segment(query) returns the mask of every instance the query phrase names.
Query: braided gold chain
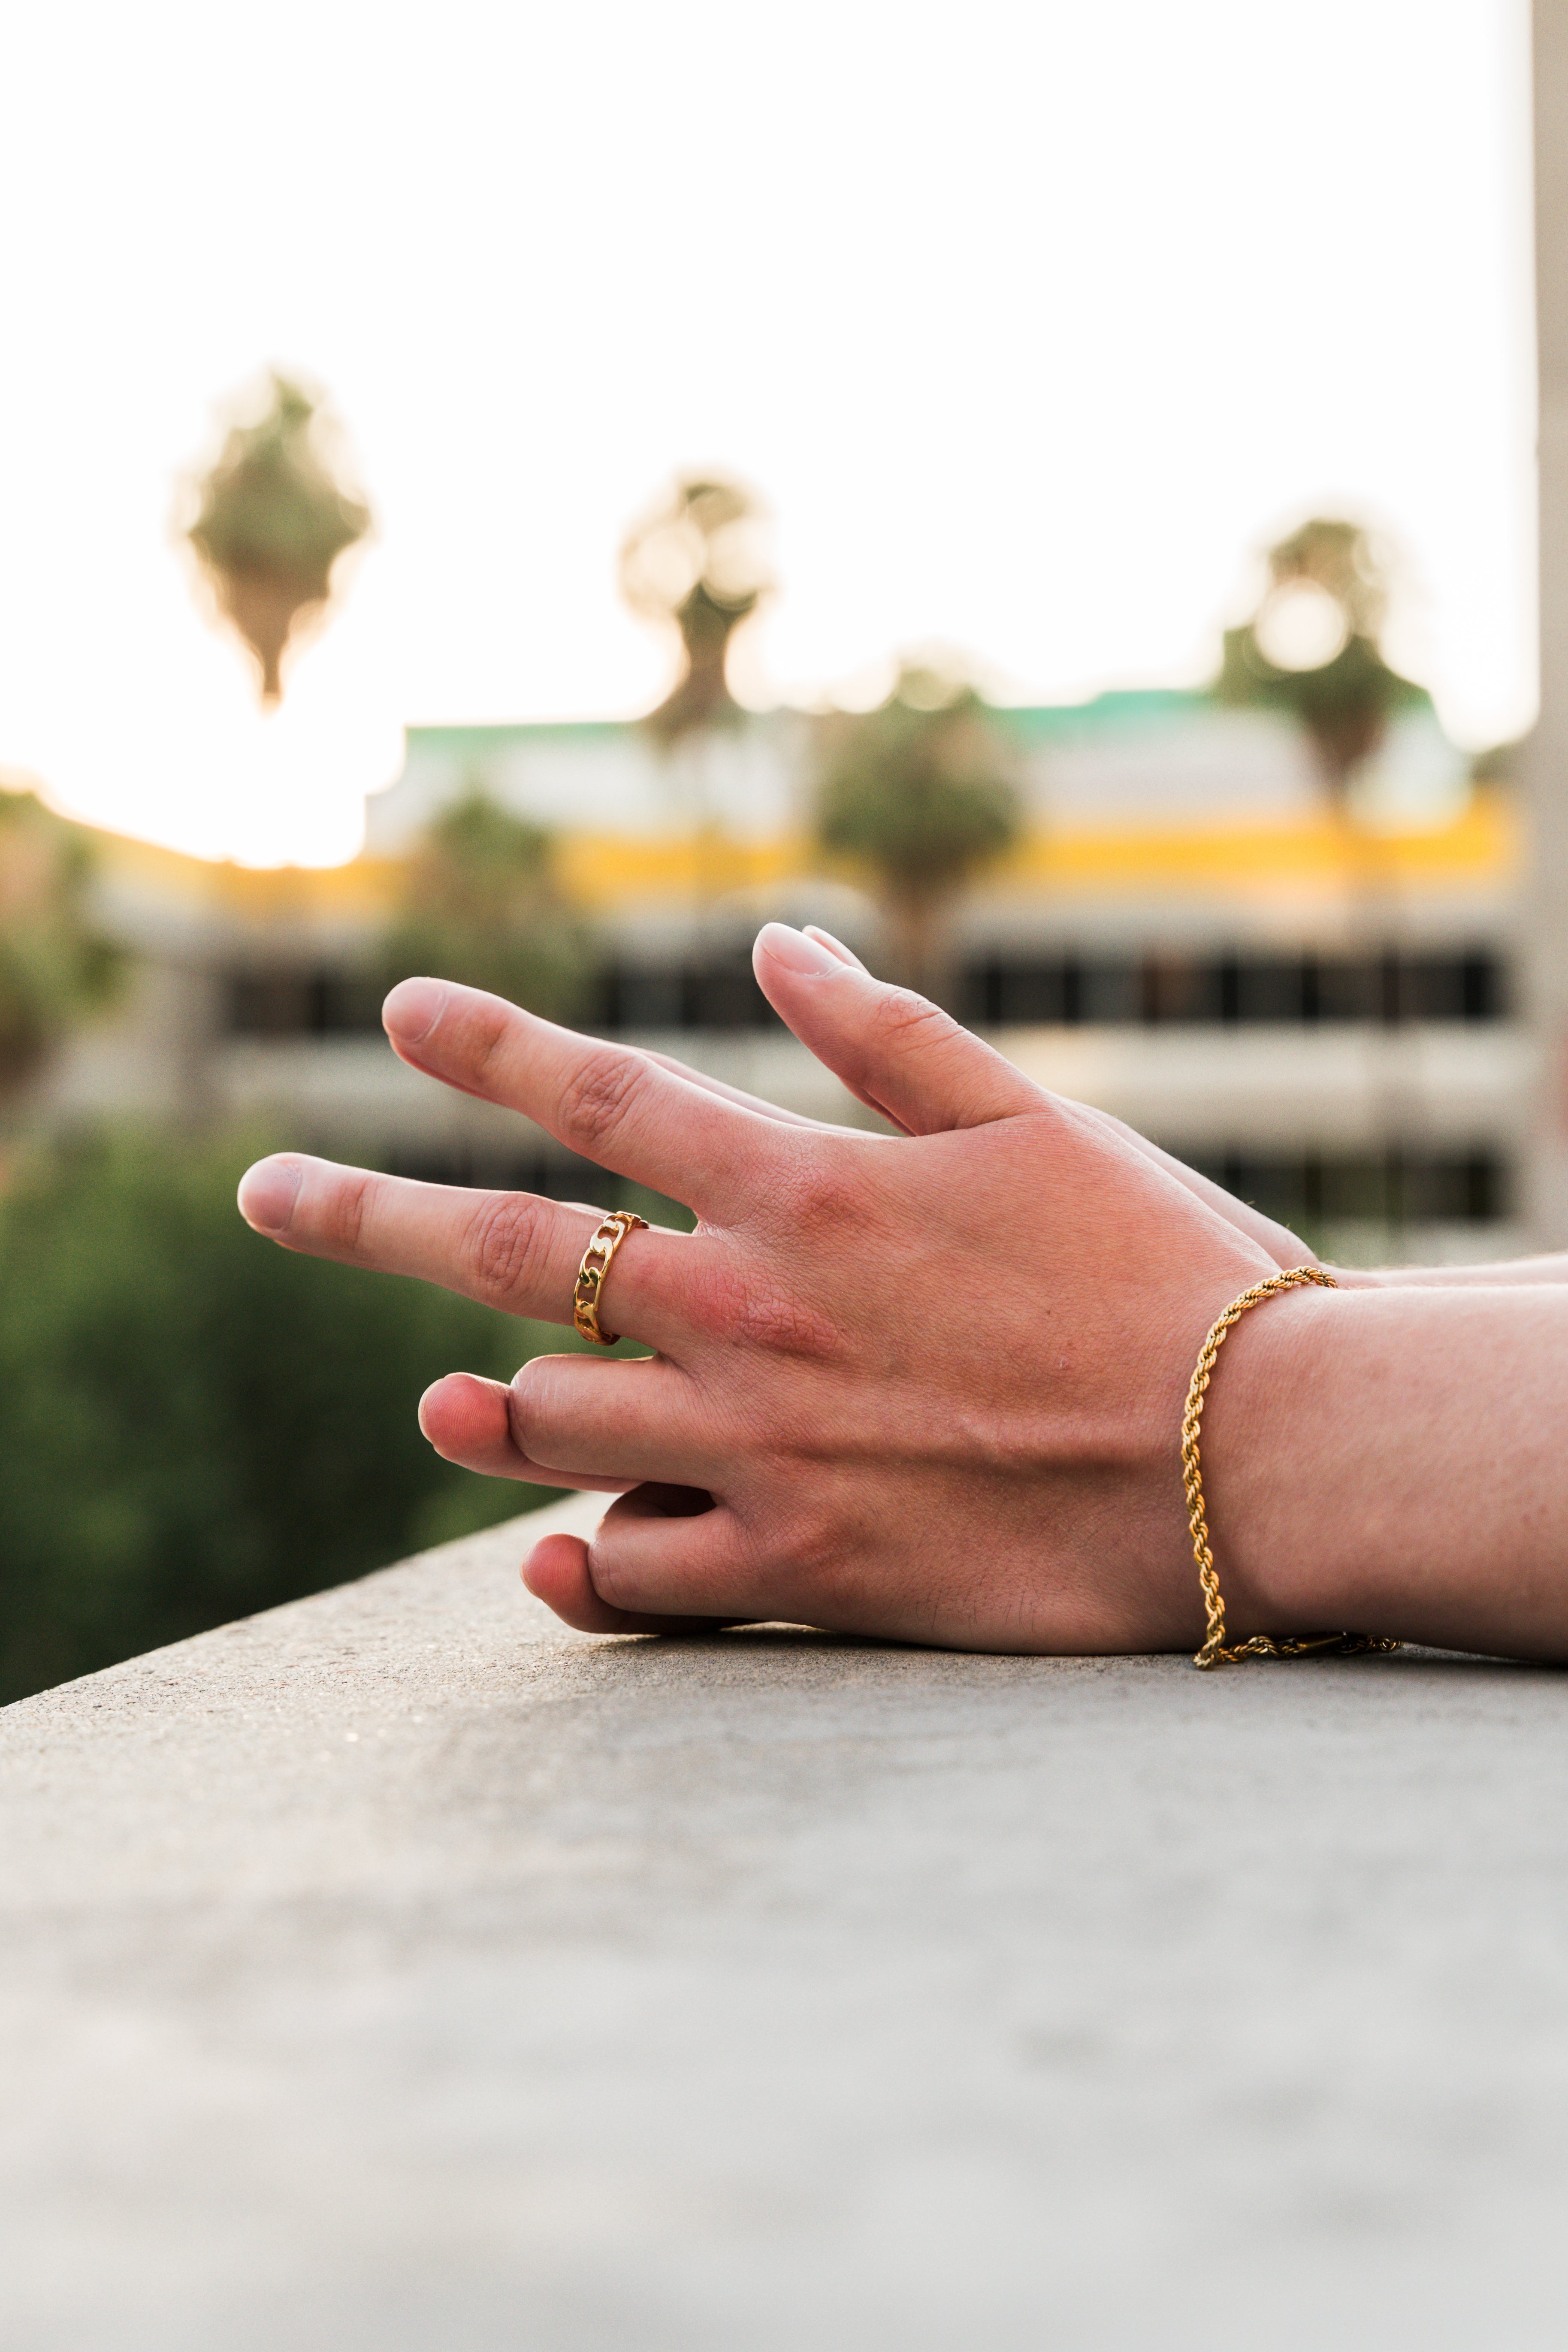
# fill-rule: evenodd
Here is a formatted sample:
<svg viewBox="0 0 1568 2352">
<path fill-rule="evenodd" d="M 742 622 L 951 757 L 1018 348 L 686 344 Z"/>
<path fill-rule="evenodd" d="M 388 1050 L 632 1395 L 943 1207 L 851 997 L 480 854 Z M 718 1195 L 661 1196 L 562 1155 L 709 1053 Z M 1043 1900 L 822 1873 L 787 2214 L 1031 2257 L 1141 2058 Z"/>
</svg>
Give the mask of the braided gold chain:
<svg viewBox="0 0 1568 2352">
<path fill-rule="evenodd" d="M 1193 1664 L 1202 1670 L 1254 1657 L 1288 1658 L 1331 1649 L 1342 1654 L 1394 1651 L 1401 1646 L 1395 1638 L 1332 1632 L 1277 1639 L 1261 1633 L 1230 1648 L 1225 1643 L 1225 1606 L 1211 1547 L 1201 1475 L 1200 1443 L 1202 1412 L 1217 1356 L 1228 1331 L 1248 1309 L 1270 1297 L 1306 1284 L 1336 1288 L 1333 1277 L 1320 1266 L 1300 1266 L 1255 1285 L 1234 1301 L 1215 1321 L 1207 1334 L 1190 1383 L 1182 1427 L 1184 1485 L 1193 1546 L 1205 1604 L 1206 1633 Z"/>
</svg>

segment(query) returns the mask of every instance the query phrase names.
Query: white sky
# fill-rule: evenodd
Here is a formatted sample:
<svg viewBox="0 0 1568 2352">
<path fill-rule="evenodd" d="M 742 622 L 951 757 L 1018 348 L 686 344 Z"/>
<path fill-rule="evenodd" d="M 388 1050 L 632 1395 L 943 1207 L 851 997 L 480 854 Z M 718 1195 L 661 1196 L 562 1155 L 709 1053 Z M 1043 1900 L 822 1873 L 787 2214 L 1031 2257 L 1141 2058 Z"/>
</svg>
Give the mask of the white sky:
<svg viewBox="0 0 1568 2352">
<path fill-rule="evenodd" d="M 343 0 L 145 0 L 135 7 L 58 4 L 9 14 L 0 58 L 0 767 L 34 772 L 63 808 L 204 853 L 330 862 L 356 847 L 362 794 L 395 772 L 403 722 L 629 714 L 663 690 L 667 655 L 616 604 L 614 561 L 623 525 L 678 463 L 725 464 L 753 480 L 775 507 L 783 590 L 746 656 L 754 697 L 818 698 L 910 642 L 964 646 L 1011 698 L 1073 699 L 1107 684 L 1196 681 L 1247 586 L 1249 550 L 1312 507 L 1356 510 L 1397 533 L 1409 562 L 1394 654 L 1432 684 L 1450 729 L 1469 743 L 1518 732 L 1533 709 L 1533 497 L 1526 0 L 767 0 L 343 5 Z M 283 714 L 262 719 L 243 660 L 199 614 L 170 530 L 175 479 L 212 448 L 214 404 L 273 360 L 324 383 L 346 423 L 380 528 L 339 617 L 297 665 Z"/>
</svg>

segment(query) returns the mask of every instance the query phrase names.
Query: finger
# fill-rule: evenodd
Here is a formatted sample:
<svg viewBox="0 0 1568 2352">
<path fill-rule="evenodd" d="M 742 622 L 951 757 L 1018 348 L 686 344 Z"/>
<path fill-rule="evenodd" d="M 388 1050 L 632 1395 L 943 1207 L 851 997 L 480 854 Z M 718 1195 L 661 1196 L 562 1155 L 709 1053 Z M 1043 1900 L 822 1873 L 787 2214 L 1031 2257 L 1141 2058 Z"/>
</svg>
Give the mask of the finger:
<svg viewBox="0 0 1568 2352">
<path fill-rule="evenodd" d="M 257 1162 L 240 1181 L 237 1202 L 248 1223 L 285 1247 L 312 1255 L 426 1280 L 509 1313 L 565 1324 L 573 1322 L 573 1292 L 581 1259 L 600 1221 L 600 1213 L 520 1192 L 489 1192 L 426 1184 L 297 1154 L 282 1154 Z M 629 1233 L 616 1250 L 599 1295 L 603 1327 L 663 1349 L 679 1349 L 691 1327 L 684 1307 L 704 1244 L 696 1237 L 653 1227 Z"/>
<path fill-rule="evenodd" d="M 807 924 L 804 929 L 804 936 L 817 942 L 838 961 L 854 970 L 867 970 L 858 958 L 833 935 L 819 926 Z M 883 1119 L 889 1119 L 889 1114 L 864 1090 L 850 1084 L 841 1072 L 836 1072 L 849 1091 L 860 1101 Z M 891 1124 L 906 1134 L 910 1131 L 900 1121 L 890 1120 Z"/>
<path fill-rule="evenodd" d="M 626 1613 L 659 1619 L 752 1622 L 768 1612 L 758 1610 L 757 1573 L 734 1512 L 700 1490 L 649 1482 L 630 1490 L 611 1506 L 588 1545 L 587 1571 L 600 1601 Z"/>
<path fill-rule="evenodd" d="M 755 1193 L 776 1124 L 679 1078 L 635 1048 L 604 1043 L 556 1026 L 486 992 L 434 979 L 407 979 L 391 992 L 384 1007 L 384 1022 L 395 1051 L 410 1066 L 531 1117 L 574 1152 L 723 1221 Z"/>
<path fill-rule="evenodd" d="M 608 1362 L 580 1356 L 542 1356 L 523 1366 L 510 1383 L 509 1408 L 513 1439 L 522 1457 L 561 1471 L 610 1480 L 621 1487 L 649 1479 L 687 1487 L 704 1486 L 720 1469 L 723 1453 L 691 1377 L 664 1358 Z"/>
<path fill-rule="evenodd" d="M 678 1058 L 652 1049 L 646 1049 L 649 1059 L 693 1085 L 779 1124 L 807 1128 L 819 1132 L 863 1139 L 868 1130 L 826 1122 L 787 1109 L 743 1091 L 680 1062 Z"/>
<path fill-rule="evenodd" d="M 1185 1189 L 1259 1246 L 1282 1268 L 1318 1263 L 1314 1253 L 1291 1231 L 1241 1201 L 1210 1179 L 1189 1167 L 1112 1115 L 1076 1102 L 1070 1107 L 1089 1118 L 1104 1131 L 1110 1132 L 1176 1179 Z"/>
<path fill-rule="evenodd" d="M 503 1383 L 462 1373 L 447 1376 L 428 1387 L 419 1402 L 418 1418 L 422 1433 L 441 1457 L 479 1475 L 574 1490 L 619 1493 L 633 1482 L 576 1474 L 530 1461 L 519 1446 L 511 1418 L 510 1389 Z"/>
<path fill-rule="evenodd" d="M 827 948 L 840 961 L 851 968 L 864 971 L 868 969 L 858 956 L 834 935 L 822 927 L 815 924 L 808 924 L 804 927 L 805 935 Z"/>
<path fill-rule="evenodd" d="M 760 934 L 754 953 L 755 975 L 770 1001 L 801 1041 L 858 1097 L 914 1134 L 981 1125 L 1040 1108 L 1047 1098 L 1000 1055 L 927 1000 L 875 980 L 861 968 L 846 964 L 820 943 L 781 924 L 768 924 Z"/>
<path fill-rule="evenodd" d="M 709 1634 L 744 1620 L 653 1614 L 623 1611 L 604 1601 L 595 1591 L 588 1568 L 589 1546 L 580 1538 L 558 1533 L 538 1541 L 527 1558 L 521 1570 L 524 1585 L 568 1624 L 583 1632 L 600 1634 Z"/>
</svg>

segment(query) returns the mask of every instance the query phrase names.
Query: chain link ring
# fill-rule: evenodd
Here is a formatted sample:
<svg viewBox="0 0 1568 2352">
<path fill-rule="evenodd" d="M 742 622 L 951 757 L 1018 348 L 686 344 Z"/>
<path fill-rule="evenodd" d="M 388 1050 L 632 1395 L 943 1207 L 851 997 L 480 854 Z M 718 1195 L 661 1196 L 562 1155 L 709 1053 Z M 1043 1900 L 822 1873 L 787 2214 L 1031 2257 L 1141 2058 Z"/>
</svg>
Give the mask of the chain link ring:
<svg viewBox="0 0 1568 2352">
<path fill-rule="evenodd" d="M 631 1212 L 614 1212 L 603 1220 L 583 1254 L 574 1288 L 574 1320 L 576 1330 L 585 1339 L 605 1348 L 616 1345 L 619 1336 L 602 1329 L 598 1313 L 599 1294 L 616 1254 L 629 1231 L 647 1228 L 647 1221 Z"/>
</svg>

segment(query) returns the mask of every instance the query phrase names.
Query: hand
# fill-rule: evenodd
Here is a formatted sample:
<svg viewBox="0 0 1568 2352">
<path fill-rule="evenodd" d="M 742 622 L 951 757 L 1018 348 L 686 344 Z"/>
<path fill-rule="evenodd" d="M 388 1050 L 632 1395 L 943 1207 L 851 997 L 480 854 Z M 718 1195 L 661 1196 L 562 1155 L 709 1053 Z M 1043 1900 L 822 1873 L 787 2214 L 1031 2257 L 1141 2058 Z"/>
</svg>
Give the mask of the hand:
<svg viewBox="0 0 1568 2352">
<path fill-rule="evenodd" d="M 536 1358 L 508 1388 L 458 1375 L 426 1393 L 421 1423 L 443 1454 L 486 1473 L 623 1491 L 591 1545 L 558 1536 L 535 1548 L 529 1584 L 574 1625 L 615 1632 L 772 1618 L 986 1650 L 1113 1651 L 1194 1644 L 1203 1622 L 1183 1509 L 1177 1437 L 1184 1389 L 1206 1326 L 1233 1296 L 1277 1268 L 1265 1250 L 1098 1117 L 1047 1097 L 944 1014 L 776 925 L 759 942 L 758 976 L 784 1017 L 853 1088 L 908 1132 L 900 1138 L 819 1129 L 767 1118 L 624 1048 L 581 1039 L 479 992 L 426 980 L 402 983 L 384 1012 L 395 1049 L 415 1068 L 535 1118 L 572 1150 L 693 1206 L 696 1233 L 634 1232 L 619 1251 L 605 1286 L 605 1319 L 658 1351 L 645 1361 Z M 433 1280 L 522 1315 L 569 1321 L 572 1282 L 595 1213 L 523 1196 L 433 1188 L 289 1155 L 249 1171 L 240 1202 L 250 1222 L 289 1247 Z M 1267 1622 L 1268 1597 L 1233 1579 L 1226 1589 L 1233 1633 Z"/>
<path fill-rule="evenodd" d="M 1110 1113 L 1076 1102 L 1071 1106 L 1107 1133 L 1115 1135 L 1161 1167 L 1249 1238 L 1258 1242 L 1280 1269 L 1317 1262 L 1313 1253 L 1289 1230 L 1229 1194 L 1219 1185 L 1183 1163 Z M 782 1109 L 712 1078 L 662 1053 L 652 1056 L 664 1066 L 710 1090 L 766 1116 L 828 1132 L 824 1124 Z M 806 925 L 805 934 L 846 964 L 863 971 L 866 968 L 848 948 L 819 926 Z M 797 1034 L 847 1085 L 850 1083 L 833 1057 L 833 1037 L 829 1032 L 820 1046 L 808 1027 L 793 1021 Z M 882 1106 L 850 1085 L 850 1090 L 869 1108 L 881 1113 Z M 1346 1277 L 1363 1284 L 1377 1279 L 1367 1274 Z M 853 1133 L 858 1130 L 840 1128 L 833 1131 Z"/>
</svg>

